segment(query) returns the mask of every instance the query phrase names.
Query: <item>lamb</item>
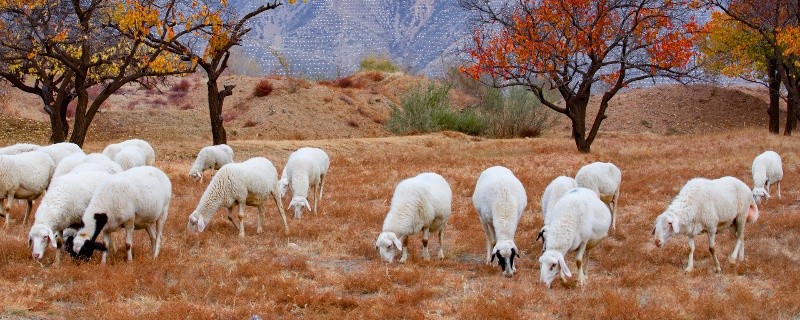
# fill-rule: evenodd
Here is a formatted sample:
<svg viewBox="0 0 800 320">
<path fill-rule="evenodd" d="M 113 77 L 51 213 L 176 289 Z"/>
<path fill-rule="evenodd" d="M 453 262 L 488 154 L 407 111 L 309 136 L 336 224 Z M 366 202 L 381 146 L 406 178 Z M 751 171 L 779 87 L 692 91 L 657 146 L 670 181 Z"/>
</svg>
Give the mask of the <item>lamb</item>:
<svg viewBox="0 0 800 320">
<path fill-rule="evenodd" d="M 568 191 L 578 187 L 575 179 L 565 176 L 559 176 L 552 181 L 545 189 L 541 201 L 542 210 L 544 225 L 545 226 L 549 224 L 553 217 L 550 213 L 556 202 Z M 537 240 L 541 239 L 543 244 L 542 253 L 547 249 L 544 246 L 545 239 L 544 230 L 544 226 L 537 235 Z"/>
<path fill-rule="evenodd" d="M 118 163 L 123 170 L 126 170 L 134 167 L 138 167 L 147 165 L 147 159 L 145 155 L 140 147 L 136 146 L 129 145 L 122 148 L 115 154 L 113 158 L 114 162 Z"/>
<path fill-rule="evenodd" d="M 124 147 L 129 146 L 135 146 L 141 149 L 141 153 L 145 156 L 145 164 L 149 166 L 153 165 L 155 161 L 155 154 L 154 150 L 151 145 L 147 142 L 143 140 L 139 139 L 132 139 L 130 140 L 126 140 L 119 143 L 109 145 L 104 149 L 102 153 L 111 159 L 115 159 L 116 154 L 120 152 Z"/>
<path fill-rule="evenodd" d="M 232 148 L 225 144 L 221 144 L 219 145 L 209 146 L 202 148 L 198 154 L 196 159 L 189 172 L 189 176 L 202 181 L 203 177 L 203 172 L 207 169 L 218 170 L 224 165 L 233 162 L 233 152 Z"/>
<path fill-rule="evenodd" d="M 102 171 L 90 171 L 78 173 L 70 173 L 54 179 L 36 211 L 33 225 L 28 236 L 33 259 L 41 260 L 49 243 L 53 248 L 61 248 L 65 237 L 63 233 L 67 228 L 81 222 L 84 211 L 89 204 L 96 188 L 112 175 Z M 60 262 L 61 250 L 56 250 L 56 265 Z"/>
<path fill-rule="evenodd" d="M 0 148 L 0 155 L 13 155 L 25 152 L 35 151 L 42 147 L 34 144 L 23 143 L 19 143 L 6 147 Z"/>
<path fill-rule="evenodd" d="M 4 155 L 0 156 L 0 199 L 6 200 L 0 211 L 0 216 L 5 216 L 5 228 L 8 228 L 10 217 L 10 208 L 15 198 L 27 201 L 27 209 L 23 221 L 24 226 L 32 210 L 34 200 L 44 193 L 48 187 L 55 167 L 52 158 L 45 153 L 37 151 L 32 151 L 13 155 Z"/>
<path fill-rule="evenodd" d="M 376 248 L 379 252 L 382 260 L 389 263 L 393 261 L 397 251 L 402 251 L 400 262 L 404 263 L 408 258 L 408 236 L 423 231 L 423 248 L 422 255 L 425 260 L 429 260 L 428 245 L 428 237 L 431 232 L 438 232 L 440 247 L 438 253 L 440 259 L 444 258 L 443 247 L 443 233 L 451 212 L 452 192 L 448 183 L 443 177 L 435 173 L 423 173 L 414 177 L 401 181 L 397 186 L 391 201 L 390 209 L 383 223 L 382 231 L 376 240 Z"/>
<path fill-rule="evenodd" d="M 508 168 L 497 166 L 484 170 L 479 177 L 472 198 L 472 202 L 478 213 L 486 238 L 486 264 L 490 264 L 496 258 L 504 276 L 512 277 L 515 271 L 514 258 L 520 254 L 515 244 L 514 239 L 517 226 L 527 204 L 527 197 L 523 185 Z"/>
<path fill-rule="evenodd" d="M 565 261 L 565 256 L 568 252 L 576 250 L 576 265 L 578 269 L 579 284 L 583 286 L 588 279 L 588 271 L 589 251 L 600 243 L 602 239 L 606 237 L 611 224 L 611 213 L 607 206 L 602 202 L 594 191 L 584 188 L 576 188 L 570 190 L 556 202 L 552 209 L 553 219 L 550 224 L 544 227 L 548 236 L 545 240 L 546 250 L 539 259 L 540 265 L 540 280 L 549 287 L 557 274 L 563 282 L 572 275 Z"/>
<path fill-rule="evenodd" d="M 109 244 L 111 233 L 120 229 L 125 229 L 126 239 L 127 261 L 132 261 L 133 257 L 132 253 L 133 231 L 139 229 L 145 229 L 148 233 L 154 259 L 159 254 L 163 230 L 168 216 L 168 211 L 172 193 L 172 185 L 166 174 L 157 168 L 150 166 L 143 166 L 130 169 L 110 177 L 96 189 L 82 217 L 83 226 L 73 240 L 73 253 L 86 253 L 85 247 L 103 251 L 101 263 L 105 264 L 107 252 L 105 246 L 98 244 L 94 240 L 101 232 L 104 236 L 105 244 Z"/>
<path fill-rule="evenodd" d="M 36 150 L 47 154 L 51 157 L 56 167 L 60 162 L 61 160 L 73 154 L 77 153 L 84 154 L 83 150 L 77 145 L 73 143 L 63 142 L 41 147 Z"/>
<path fill-rule="evenodd" d="M 104 171 L 110 174 L 114 174 L 123 171 L 122 167 L 118 164 L 104 155 L 99 153 L 94 153 L 86 155 L 81 153 L 76 153 L 62 159 L 60 163 L 57 166 L 53 175 L 53 179 L 72 172 L 77 167 L 83 164 L 90 163 L 98 164 L 101 171 Z"/>
<path fill-rule="evenodd" d="M 281 199 L 286 190 L 286 185 L 291 186 L 293 197 L 290 203 L 290 207 L 294 207 L 295 211 L 294 219 L 300 219 L 304 208 L 313 211 L 307 199 L 309 186 L 313 186 L 314 190 L 313 194 L 314 200 L 313 212 L 317 214 L 318 208 L 318 199 L 322 198 L 325 177 L 329 167 L 329 157 L 324 151 L 318 148 L 301 148 L 291 154 L 284 169 L 280 183 Z"/>
<path fill-rule="evenodd" d="M 753 194 L 759 204 L 763 198 L 769 199 L 769 190 L 772 183 L 777 184 L 777 190 L 778 198 L 781 199 L 780 185 L 783 175 L 782 160 L 779 154 L 773 151 L 765 151 L 765 152 L 755 157 L 752 164 L 753 190 Z"/>
<path fill-rule="evenodd" d="M 285 214 L 281 205 L 278 190 L 277 171 L 270 161 L 261 157 L 256 157 L 240 163 L 232 163 L 222 166 L 212 179 L 202 196 L 196 208 L 189 218 L 188 229 L 193 232 L 202 232 L 208 224 L 216 211 L 223 207 L 227 208 L 229 221 L 238 229 L 240 237 L 244 237 L 244 205 L 258 207 L 258 219 L 257 232 L 262 233 L 262 220 L 265 214 L 264 206 L 269 196 L 274 200 L 284 224 L 285 231 L 288 232 L 288 226 Z M 239 223 L 234 222 L 232 211 L 233 205 L 238 205 L 239 212 L 238 217 Z"/>
<path fill-rule="evenodd" d="M 714 180 L 695 178 L 688 181 L 665 211 L 656 218 L 653 233 L 657 247 L 663 247 L 669 238 L 676 234 L 687 234 L 690 250 L 686 272 L 691 272 L 693 268 L 694 242 L 694 237 L 704 232 L 708 233 L 709 243 L 709 250 L 713 258 L 715 266 L 715 272 L 721 272 L 720 264 L 715 252 L 715 237 L 720 227 L 729 227 L 734 229 L 737 240 L 729 260 L 731 264 L 744 259 L 744 230 L 746 221 L 753 222 L 758 219 L 758 210 L 757 205 L 748 186 L 737 178 L 731 177 L 724 177 Z"/>
<path fill-rule="evenodd" d="M 576 174 L 575 179 L 578 186 L 589 189 L 596 192 L 602 201 L 608 205 L 612 215 L 611 226 L 612 230 L 616 230 L 616 214 L 618 203 L 620 183 L 621 183 L 621 171 L 613 163 L 594 162 L 582 167 Z"/>
</svg>

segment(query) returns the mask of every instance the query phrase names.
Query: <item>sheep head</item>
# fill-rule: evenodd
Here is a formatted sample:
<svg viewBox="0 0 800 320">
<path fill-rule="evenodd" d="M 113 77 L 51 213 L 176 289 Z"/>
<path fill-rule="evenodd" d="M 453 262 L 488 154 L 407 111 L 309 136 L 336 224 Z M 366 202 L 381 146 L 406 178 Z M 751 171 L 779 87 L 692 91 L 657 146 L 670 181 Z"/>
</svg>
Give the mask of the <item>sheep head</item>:
<svg viewBox="0 0 800 320">
<path fill-rule="evenodd" d="M 756 203 L 760 205 L 763 200 L 769 200 L 770 196 L 767 190 L 764 188 L 758 187 L 760 188 L 755 188 L 751 191 L 753 191 L 753 197 Z"/>
<path fill-rule="evenodd" d="M 515 257 L 519 256 L 517 246 L 511 241 L 505 240 L 507 241 L 501 241 L 496 244 L 492 252 L 492 256 L 491 260 L 492 262 L 496 258 L 498 259 L 498 263 L 501 268 L 502 272 L 505 277 L 512 277 L 516 269 L 514 263 Z"/>
<path fill-rule="evenodd" d="M 196 211 L 190 215 L 187 227 L 190 232 L 198 233 L 199 232 L 203 232 L 206 226 L 206 224 L 202 215 L 201 215 Z"/>
<path fill-rule="evenodd" d="M 293 198 L 290 203 L 289 208 L 294 207 L 294 217 L 295 219 L 299 219 L 303 216 L 302 215 L 304 209 L 308 209 L 310 211 L 312 210 L 310 205 L 307 199 L 303 197 L 298 197 Z"/>
<path fill-rule="evenodd" d="M 29 244 L 32 250 L 32 258 L 36 260 L 41 260 L 48 245 L 49 242 L 54 248 L 57 247 L 57 243 L 55 234 L 49 226 L 42 224 L 34 224 L 31 229 L 28 236 Z"/>
<path fill-rule="evenodd" d="M 402 243 L 395 233 L 391 232 L 382 232 L 379 236 L 376 242 L 376 248 L 379 252 L 382 261 L 389 263 L 393 262 L 394 257 L 398 251 L 402 251 Z"/>
<path fill-rule="evenodd" d="M 562 281 L 565 281 L 565 278 L 571 277 L 572 275 L 564 259 L 564 255 L 560 252 L 555 250 L 548 250 L 539 258 L 540 266 L 540 281 L 545 284 L 549 288 L 557 275 L 559 275 Z"/>
<path fill-rule="evenodd" d="M 677 234 L 680 230 L 680 222 L 679 218 L 670 211 L 666 211 L 657 217 L 654 228 L 652 234 L 654 237 L 655 245 L 660 248 L 675 234 Z"/>
</svg>

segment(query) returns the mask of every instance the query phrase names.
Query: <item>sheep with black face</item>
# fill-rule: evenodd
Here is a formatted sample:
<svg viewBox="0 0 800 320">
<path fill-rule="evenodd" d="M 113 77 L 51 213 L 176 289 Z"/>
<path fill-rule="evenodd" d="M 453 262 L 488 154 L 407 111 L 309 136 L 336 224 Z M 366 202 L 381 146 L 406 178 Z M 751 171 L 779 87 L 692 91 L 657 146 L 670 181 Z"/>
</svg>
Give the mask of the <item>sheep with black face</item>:
<svg viewBox="0 0 800 320">
<path fill-rule="evenodd" d="M 520 219 L 527 204 L 527 197 L 523 185 L 508 168 L 497 166 L 484 170 L 479 177 L 472 198 L 473 204 L 477 211 L 486 237 L 486 263 L 490 265 L 496 257 L 505 277 L 512 277 L 516 269 L 514 258 L 520 255 L 514 240 L 515 233 Z"/>
</svg>

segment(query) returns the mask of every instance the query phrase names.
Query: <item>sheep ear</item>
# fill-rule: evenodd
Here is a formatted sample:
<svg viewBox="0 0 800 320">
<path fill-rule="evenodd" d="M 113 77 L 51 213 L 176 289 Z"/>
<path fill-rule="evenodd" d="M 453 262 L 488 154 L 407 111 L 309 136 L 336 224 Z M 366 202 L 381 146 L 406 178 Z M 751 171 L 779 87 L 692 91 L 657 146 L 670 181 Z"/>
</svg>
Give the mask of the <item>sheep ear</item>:
<svg viewBox="0 0 800 320">
<path fill-rule="evenodd" d="M 58 248 L 56 238 L 54 232 L 53 233 L 51 229 L 48 236 L 50 241 L 53 248 Z"/>
<path fill-rule="evenodd" d="M 89 245 L 92 250 L 107 251 L 107 247 L 103 244 L 97 242 L 91 241 L 93 242 L 88 242 Z"/>
<path fill-rule="evenodd" d="M 303 201 L 307 210 L 311 211 L 312 209 L 307 199 L 303 199 Z"/>
<path fill-rule="evenodd" d="M 678 233 L 680 229 L 679 223 L 676 222 L 678 221 L 674 221 L 669 224 L 673 227 L 672 228 L 674 233 Z"/>
<path fill-rule="evenodd" d="M 572 274 L 569 269 L 564 259 L 564 255 L 560 255 L 558 259 L 558 262 L 560 267 L 560 271 L 562 275 L 568 278 L 572 276 Z"/>
<path fill-rule="evenodd" d="M 397 249 L 402 251 L 403 246 L 399 238 L 396 237 L 396 235 L 392 235 L 392 240 L 393 244 L 397 247 Z"/>
<path fill-rule="evenodd" d="M 536 241 L 537 241 L 541 239 L 544 243 L 544 238 L 545 228 L 543 227 L 539 232 L 537 236 Z"/>
<path fill-rule="evenodd" d="M 203 219 L 197 219 L 197 224 L 198 230 L 199 232 L 203 232 L 206 226 L 206 225 Z"/>
<path fill-rule="evenodd" d="M 655 234 L 656 228 L 654 225 L 654 229 L 653 227 L 651 234 L 652 235 L 654 236 Z"/>
</svg>

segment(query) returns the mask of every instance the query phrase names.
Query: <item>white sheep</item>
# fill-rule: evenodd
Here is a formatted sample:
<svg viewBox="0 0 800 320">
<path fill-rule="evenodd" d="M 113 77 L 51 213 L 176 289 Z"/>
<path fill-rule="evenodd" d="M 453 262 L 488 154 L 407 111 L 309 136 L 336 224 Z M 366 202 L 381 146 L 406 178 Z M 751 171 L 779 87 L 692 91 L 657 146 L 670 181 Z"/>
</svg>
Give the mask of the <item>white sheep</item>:
<svg viewBox="0 0 800 320">
<path fill-rule="evenodd" d="M 560 176 L 551 181 L 545 189 L 541 201 L 543 220 L 544 221 L 543 226 L 545 226 L 549 224 L 553 217 L 551 213 L 553 208 L 558 200 L 568 191 L 578 187 L 575 179 L 565 176 Z M 545 238 L 544 231 L 544 227 L 542 227 L 537 237 L 537 240 L 541 239 L 543 244 L 542 252 L 546 250 L 544 246 Z"/>
<path fill-rule="evenodd" d="M 716 272 L 720 272 L 721 268 L 715 252 L 715 237 L 719 228 L 728 227 L 733 228 L 737 238 L 736 243 L 729 259 L 730 264 L 744 259 L 744 230 L 746 221 L 754 222 L 758 217 L 758 209 L 756 203 L 748 186 L 737 178 L 731 177 L 724 177 L 714 180 L 695 178 L 688 181 L 683 187 L 665 211 L 656 218 L 653 232 L 656 246 L 660 247 L 664 246 L 669 238 L 676 234 L 687 234 L 690 250 L 686 272 L 693 271 L 694 237 L 705 232 L 709 238 L 709 250 L 713 258 Z"/>
<path fill-rule="evenodd" d="M 6 218 L 5 225 L 7 229 L 10 218 L 10 209 L 14 199 L 26 200 L 27 207 L 25 215 L 23 219 L 23 225 L 25 225 L 32 210 L 34 200 L 44 193 L 48 187 L 55 167 L 54 163 L 51 157 L 45 153 L 37 151 L 33 151 L 12 155 L 4 155 L 0 156 L 0 199 L 6 201 L 1 207 L 0 214 Z"/>
<path fill-rule="evenodd" d="M 73 225 L 81 222 L 84 211 L 90 202 L 96 188 L 112 175 L 102 171 L 94 171 L 92 172 L 70 173 L 54 179 L 45 195 L 42 199 L 35 213 L 35 219 L 28 237 L 33 259 L 40 260 L 43 256 L 48 243 L 55 248 L 60 248 L 63 244 L 64 230 Z M 60 262 L 61 250 L 56 251 L 56 263 Z"/>
<path fill-rule="evenodd" d="M 581 167 L 574 178 L 578 186 L 589 189 L 596 192 L 602 201 L 608 205 L 612 215 L 611 226 L 612 230 L 616 230 L 616 214 L 618 203 L 621 180 L 621 171 L 613 163 L 594 162 Z"/>
<path fill-rule="evenodd" d="M 123 170 L 127 170 L 131 168 L 143 166 L 147 165 L 147 159 L 141 148 L 137 146 L 129 145 L 123 147 L 115 154 L 113 158 L 114 162 L 118 163 Z"/>
<path fill-rule="evenodd" d="M 756 201 L 759 202 L 764 198 L 769 199 L 769 191 L 771 184 L 777 184 L 777 190 L 778 198 L 781 199 L 780 183 L 783 177 L 782 160 L 779 154 L 773 151 L 765 151 L 765 152 L 755 157 L 752 164 L 753 190 L 754 197 L 756 197 Z"/>
<path fill-rule="evenodd" d="M 317 214 L 318 208 L 318 199 L 322 199 L 325 178 L 329 167 L 329 157 L 324 151 L 318 148 L 305 148 L 299 149 L 290 155 L 279 182 L 279 188 L 281 192 L 281 198 L 286 191 L 287 185 L 291 187 L 293 196 L 289 206 L 295 208 L 295 219 L 300 219 L 305 208 L 312 212 L 312 208 L 307 199 L 309 186 L 313 186 L 313 195 L 314 201 L 313 212 Z"/>
<path fill-rule="evenodd" d="M 104 155 L 99 153 L 84 154 L 80 153 L 75 153 L 68 156 L 61 160 L 57 166 L 53 175 L 53 179 L 72 172 L 77 167 L 82 164 L 91 163 L 98 164 L 102 171 L 108 172 L 110 174 L 114 174 L 123 171 L 119 164 L 118 164 Z"/>
<path fill-rule="evenodd" d="M 390 209 L 383 223 L 382 231 L 376 240 L 376 247 L 379 251 L 382 260 L 391 263 L 397 251 L 402 251 L 400 262 L 404 263 L 408 257 L 408 236 L 423 231 L 423 248 L 422 255 L 424 259 L 429 260 L 428 245 L 429 232 L 437 232 L 440 245 L 438 255 L 440 259 L 444 257 L 443 248 L 443 233 L 451 212 L 452 192 L 448 183 L 443 177 L 435 173 L 423 173 L 414 177 L 403 180 L 396 187 L 391 202 Z"/>
<path fill-rule="evenodd" d="M 215 213 L 222 207 L 227 208 L 229 221 L 238 229 L 240 237 L 244 237 L 244 206 L 255 206 L 258 210 L 258 219 L 257 232 L 262 233 L 262 220 L 265 214 L 264 206 L 269 196 L 274 200 L 284 224 L 284 228 L 288 233 L 288 224 L 279 198 L 278 191 L 277 171 L 270 161 L 261 157 L 256 157 L 240 163 L 232 163 L 222 166 L 212 179 L 202 196 L 196 208 L 189 218 L 188 229 L 193 232 L 202 232 L 208 224 Z M 238 205 L 239 212 L 238 217 L 238 225 L 233 218 L 232 209 L 234 205 Z"/>
<path fill-rule="evenodd" d="M 145 156 L 145 165 L 150 166 L 154 165 L 155 159 L 155 152 L 151 145 L 147 142 L 143 140 L 139 139 L 129 139 L 131 140 L 126 140 L 119 143 L 109 145 L 104 149 L 102 153 L 111 159 L 115 159 L 116 154 L 120 152 L 124 147 L 129 146 L 135 146 L 141 149 L 141 153 Z"/>
<path fill-rule="evenodd" d="M 25 143 L 20 143 L 0 148 L 0 155 L 11 155 L 38 150 L 41 146 L 33 144 Z"/>
<path fill-rule="evenodd" d="M 106 247 L 95 242 L 96 237 L 102 233 L 107 246 L 110 240 L 110 234 L 120 229 L 125 229 L 126 239 L 127 260 L 131 261 L 133 257 L 132 253 L 133 231 L 137 229 L 145 229 L 148 233 L 154 259 L 159 254 L 163 231 L 168 215 L 169 206 L 172 195 L 172 185 L 166 174 L 157 168 L 150 166 L 142 166 L 133 168 L 112 176 L 98 186 L 82 216 L 83 226 L 73 240 L 73 251 L 85 256 L 95 249 L 103 250 L 102 263 L 106 262 Z"/>
<path fill-rule="evenodd" d="M 588 271 L 589 251 L 600 243 L 603 238 L 607 236 L 611 221 L 611 214 L 607 206 L 602 202 L 594 191 L 584 188 L 576 188 L 569 191 L 560 198 L 552 209 L 553 219 L 549 225 L 545 226 L 547 236 L 545 240 L 546 250 L 539 259 L 540 265 L 540 280 L 549 287 L 556 276 L 560 275 L 562 282 L 572 275 L 565 261 L 565 256 L 568 252 L 576 250 L 576 264 L 578 271 L 579 284 L 583 285 L 588 278 Z"/>
<path fill-rule="evenodd" d="M 204 171 L 209 169 L 214 170 L 219 170 L 224 165 L 233 162 L 233 151 L 231 147 L 225 144 L 218 145 L 208 146 L 200 150 L 195 161 L 189 171 L 189 176 L 202 181 Z"/>
<path fill-rule="evenodd" d="M 486 238 L 486 263 L 490 265 L 496 256 L 504 276 L 511 278 L 516 270 L 514 263 L 515 256 L 519 256 L 519 251 L 515 243 L 514 238 L 517 226 L 527 204 L 527 197 L 523 185 L 509 169 L 499 166 L 495 166 L 484 170 L 479 177 L 472 198 L 473 204 L 478 213 Z"/>
<path fill-rule="evenodd" d="M 53 161 L 55 166 L 59 164 L 61 160 L 73 154 L 77 153 L 81 154 L 85 154 L 81 148 L 77 145 L 73 143 L 63 142 L 41 147 L 36 150 L 45 153 L 49 155 Z"/>
</svg>

